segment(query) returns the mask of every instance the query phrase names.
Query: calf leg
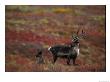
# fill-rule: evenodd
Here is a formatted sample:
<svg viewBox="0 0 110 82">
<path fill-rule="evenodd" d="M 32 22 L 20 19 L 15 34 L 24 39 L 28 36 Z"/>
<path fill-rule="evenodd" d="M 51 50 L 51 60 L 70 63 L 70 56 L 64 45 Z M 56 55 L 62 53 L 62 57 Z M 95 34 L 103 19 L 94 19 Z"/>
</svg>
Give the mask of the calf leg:
<svg viewBox="0 0 110 82">
<path fill-rule="evenodd" d="M 41 63 L 44 64 L 44 60 L 43 57 L 40 57 L 39 60 L 40 65 Z"/>
<path fill-rule="evenodd" d="M 44 60 L 42 56 L 40 57 L 35 58 L 37 59 L 37 63 L 40 64 L 44 64 Z"/>
</svg>

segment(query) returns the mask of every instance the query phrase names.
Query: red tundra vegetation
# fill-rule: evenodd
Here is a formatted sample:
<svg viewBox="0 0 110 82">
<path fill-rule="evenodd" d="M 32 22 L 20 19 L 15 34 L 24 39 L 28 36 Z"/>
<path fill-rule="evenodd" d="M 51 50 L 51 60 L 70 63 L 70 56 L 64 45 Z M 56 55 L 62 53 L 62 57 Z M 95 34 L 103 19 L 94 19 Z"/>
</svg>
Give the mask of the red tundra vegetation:
<svg viewBox="0 0 110 82">
<path fill-rule="evenodd" d="M 37 72 L 88 72 L 105 72 L 106 70 L 106 34 L 105 29 L 106 31 L 105 22 L 106 17 L 105 14 L 105 6 L 27 6 L 29 5 L 21 6 L 8 6 L 10 5 L 6 6 L 6 20 L 5 25 L 6 23 L 5 32 L 5 38 L 6 44 L 5 49 L 6 47 L 5 62 L 5 71 L 8 72 L 18 72 L 22 71 Z M 48 52 L 48 47 L 51 46 L 59 44 L 69 45 L 71 42 L 72 38 L 71 36 L 75 34 L 77 32 L 78 28 L 83 29 L 84 33 L 83 37 L 80 38 L 80 55 L 77 57 L 76 62 L 78 66 L 71 65 L 67 65 L 66 63 L 66 59 L 58 59 L 55 64 L 52 63 L 53 59 L 52 58 L 52 54 Z M 44 52 L 42 53 L 44 61 L 44 63 L 42 64 L 38 64 L 36 59 L 35 56 L 40 48 Z M 78 33 L 81 34 L 81 32 Z"/>
</svg>

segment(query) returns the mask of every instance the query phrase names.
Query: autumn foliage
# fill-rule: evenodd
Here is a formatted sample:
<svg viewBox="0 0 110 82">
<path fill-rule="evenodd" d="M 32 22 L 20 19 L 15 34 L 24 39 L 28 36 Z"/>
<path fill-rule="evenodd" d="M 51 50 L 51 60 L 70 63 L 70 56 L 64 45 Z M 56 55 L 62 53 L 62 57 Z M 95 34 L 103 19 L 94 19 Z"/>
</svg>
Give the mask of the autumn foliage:
<svg viewBox="0 0 110 82">
<path fill-rule="evenodd" d="M 38 72 L 38 71 L 42 72 L 46 71 L 53 72 L 53 71 L 58 72 L 56 71 L 63 72 L 61 71 L 70 72 L 105 72 L 106 70 L 106 37 L 105 28 L 106 30 L 105 23 L 105 6 L 6 6 L 6 8 L 5 37 L 6 44 L 5 48 L 6 52 L 5 57 L 5 71 L 8 72 L 12 71 L 15 72 L 25 71 L 34 72 Z M 54 64 L 52 64 L 52 54 L 47 51 L 47 47 L 55 45 L 58 44 L 69 45 L 71 42 L 72 37 L 71 36 L 76 33 L 78 28 L 80 28 L 84 30 L 84 34 L 80 39 L 80 55 L 76 58 L 76 63 L 80 65 L 76 66 L 72 65 L 72 60 L 70 66 L 66 65 L 66 59 L 61 59 L 59 58 L 57 62 Z M 39 49 L 42 49 L 43 53 L 44 64 L 40 64 L 36 63 L 37 61 L 35 57 Z M 78 33 L 81 34 L 81 31 Z"/>
</svg>

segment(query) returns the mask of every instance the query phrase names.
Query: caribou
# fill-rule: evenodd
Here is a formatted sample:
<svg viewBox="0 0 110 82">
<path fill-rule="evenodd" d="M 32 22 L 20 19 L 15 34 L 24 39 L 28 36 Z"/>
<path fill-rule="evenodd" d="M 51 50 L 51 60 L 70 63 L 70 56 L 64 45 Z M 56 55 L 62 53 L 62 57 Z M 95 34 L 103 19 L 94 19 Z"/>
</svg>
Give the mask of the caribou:
<svg viewBox="0 0 110 82">
<path fill-rule="evenodd" d="M 79 38 L 80 36 L 78 34 L 80 29 L 79 28 L 75 36 L 73 34 L 72 37 L 72 41 L 70 45 L 60 45 L 62 44 L 58 45 L 50 46 L 48 49 L 49 53 L 50 51 L 53 57 L 53 65 L 55 63 L 58 58 L 66 58 L 67 60 L 67 65 L 70 65 L 71 58 L 73 61 L 73 65 L 79 65 L 75 63 L 77 62 L 75 62 L 77 57 L 78 57 L 80 49 L 79 48 Z M 83 29 L 82 32 L 83 34 Z"/>
</svg>

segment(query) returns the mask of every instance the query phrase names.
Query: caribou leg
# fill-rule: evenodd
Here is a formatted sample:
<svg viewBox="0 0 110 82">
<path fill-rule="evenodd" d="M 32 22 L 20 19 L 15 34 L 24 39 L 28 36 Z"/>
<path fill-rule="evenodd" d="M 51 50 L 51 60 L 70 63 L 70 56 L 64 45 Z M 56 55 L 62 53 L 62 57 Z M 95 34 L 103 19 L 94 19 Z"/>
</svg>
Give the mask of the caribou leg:
<svg viewBox="0 0 110 82">
<path fill-rule="evenodd" d="M 67 64 L 70 65 L 70 57 L 67 57 Z"/>
<path fill-rule="evenodd" d="M 57 56 L 53 56 L 53 64 L 56 62 L 57 58 Z"/>
<path fill-rule="evenodd" d="M 79 65 L 75 63 L 77 57 L 76 55 L 73 59 L 73 65 Z"/>
</svg>

